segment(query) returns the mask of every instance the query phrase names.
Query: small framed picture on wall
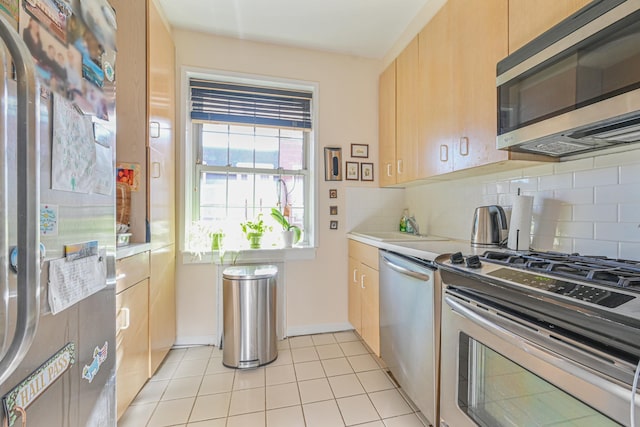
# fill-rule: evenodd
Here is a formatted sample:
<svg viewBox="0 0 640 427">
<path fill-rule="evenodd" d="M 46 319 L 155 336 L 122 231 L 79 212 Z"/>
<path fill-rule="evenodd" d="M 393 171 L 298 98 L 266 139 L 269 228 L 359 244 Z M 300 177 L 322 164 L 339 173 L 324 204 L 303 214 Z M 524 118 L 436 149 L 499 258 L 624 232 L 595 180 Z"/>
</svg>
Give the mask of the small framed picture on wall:
<svg viewBox="0 0 640 427">
<path fill-rule="evenodd" d="M 337 215 L 338 215 L 338 206 L 330 206 L 330 215 L 334 216 Z"/>
<path fill-rule="evenodd" d="M 338 195 L 337 189 L 330 189 L 329 192 L 329 198 L 334 199 L 335 199 L 339 196 Z"/>
<path fill-rule="evenodd" d="M 361 163 L 361 180 L 364 181 L 374 181 L 374 176 L 373 163 Z"/>
<path fill-rule="evenodd" d="M 359 163 L 357 162 L 346 162 L 346 179 L 349 180 L 358 180 L 359 178 Z"/>
<path fill-rule="evenodd" d="M 351 157 L 358 158 L 368 158 L 369 156 L 369 148 L 368 144 L 351 144 Z"/>
<path fill-rule="evenodd" d="M 333 230 L 337 230 L 338 228 L 338 222 L 337 220 L 334 220 L 330 221 L 330 229 Z"/>
</svg>

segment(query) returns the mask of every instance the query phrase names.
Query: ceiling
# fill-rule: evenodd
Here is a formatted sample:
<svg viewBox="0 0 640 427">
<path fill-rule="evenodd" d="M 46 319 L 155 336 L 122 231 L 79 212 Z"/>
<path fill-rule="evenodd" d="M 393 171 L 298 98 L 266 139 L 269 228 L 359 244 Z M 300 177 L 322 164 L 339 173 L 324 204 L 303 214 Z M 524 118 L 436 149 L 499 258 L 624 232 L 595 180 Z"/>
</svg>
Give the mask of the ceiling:
<svg viewBox="0 0 640 427">
<path fill-rule="evenodd" d="M 249 40 L 346 54 L 379 59 L 388 52 L 412 20 L 429 0 L 158 0 L 172 27 Z"/>
</svg>

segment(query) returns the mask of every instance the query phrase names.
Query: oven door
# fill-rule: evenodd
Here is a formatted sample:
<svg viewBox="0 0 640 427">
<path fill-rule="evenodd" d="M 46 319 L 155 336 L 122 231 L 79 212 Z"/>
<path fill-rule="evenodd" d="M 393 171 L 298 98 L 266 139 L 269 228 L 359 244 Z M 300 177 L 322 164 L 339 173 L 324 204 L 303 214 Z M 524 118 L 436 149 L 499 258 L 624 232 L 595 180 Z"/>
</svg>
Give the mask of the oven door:
<svg viewBox="0 0 640 427">
<path fill-rule="evenodd" d="M 557 339 L 547 336 L 548 345 L 524 337 L 538 332 L 525 321 L 515 321 L 511 316 L 459 297 L 448 289 L 443 295 L 442 319 L 440 419 L 443 427 L 483 426 L 490 427 L 513 426 L 608 426 L 629 425 L 631 388 L 563 355 L 564 344 L 558 345 Z M 595 363 L 614 363 L 598 354 L 585 354 L 587 359 L 594 359 Z M 640 422 L 640 416 L 636 416 L 636 423 Z"/>
</svg>

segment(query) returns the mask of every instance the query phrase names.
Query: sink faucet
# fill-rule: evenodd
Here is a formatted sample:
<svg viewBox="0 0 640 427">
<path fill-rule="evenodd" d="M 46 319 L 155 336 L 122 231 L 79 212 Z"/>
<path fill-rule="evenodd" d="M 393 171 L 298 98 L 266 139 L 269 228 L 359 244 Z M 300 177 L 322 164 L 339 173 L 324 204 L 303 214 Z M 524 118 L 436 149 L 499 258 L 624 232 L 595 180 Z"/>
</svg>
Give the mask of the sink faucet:
<svg viewBox="0 0 640 427">
<path fill-rule="evenodd" d="M 414 217 L 407 217 L 407 221 L 411 226 L 413 230 L 413 235 L 417 235 L 416 236 L 420 235 L 419 231 L 419 227 L 417 222 Z"/>
</svg>

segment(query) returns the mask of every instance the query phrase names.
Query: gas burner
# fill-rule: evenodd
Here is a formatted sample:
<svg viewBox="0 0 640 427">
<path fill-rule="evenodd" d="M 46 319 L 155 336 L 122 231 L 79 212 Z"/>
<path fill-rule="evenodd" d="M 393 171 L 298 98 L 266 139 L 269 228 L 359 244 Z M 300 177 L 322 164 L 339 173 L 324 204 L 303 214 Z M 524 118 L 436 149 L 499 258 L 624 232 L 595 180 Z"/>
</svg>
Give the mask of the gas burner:
<svg viewBox="0 0 640 427">
<path fill-rule="evenodd" d="M 591 283 L 595 283 L 614 287 L 629 288 L 640 291 L 640 262 L 629 260 L 613 259 L 600 256 L 584 256 L 577 254 L 566 254 L 554 252 L 541 252 L 535 251 L 523 253 L 511 253 L 488 251 L 480 258 L 489 262 L 530 271 L 542 272 L 550 275 L 575 279 Z"/>
</svg>

